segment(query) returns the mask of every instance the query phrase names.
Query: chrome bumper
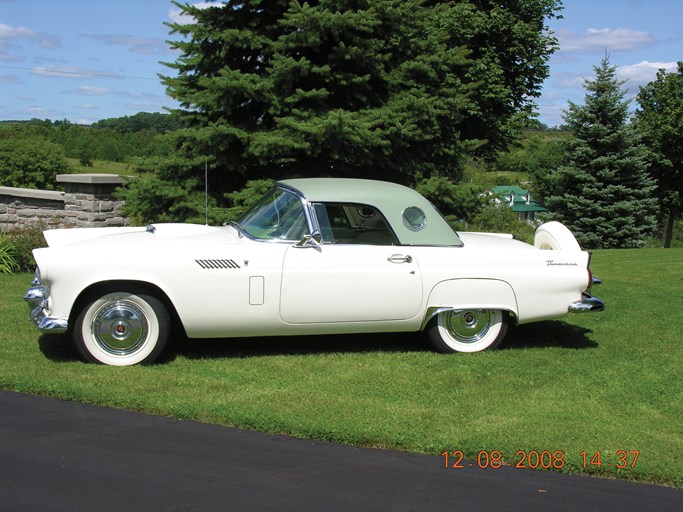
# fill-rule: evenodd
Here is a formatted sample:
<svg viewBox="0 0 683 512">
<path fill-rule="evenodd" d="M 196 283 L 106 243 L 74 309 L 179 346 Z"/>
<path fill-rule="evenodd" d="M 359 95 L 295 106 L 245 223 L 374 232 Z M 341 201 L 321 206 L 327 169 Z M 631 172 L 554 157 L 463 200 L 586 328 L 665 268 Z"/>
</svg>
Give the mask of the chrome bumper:
<svg viewBox="0 0 683 512">
<path fill-rule="evenodd" d="M 594 312 L 598 312 L 603 311 L 605 307 L 605 303 L 600 299 L 596 297 L 590 295 L 586 293 L 583 293 L 582 300 L 573 302 L 569 306 L 569 312 L 574 313 Z"/>
<path fill-rule="evenodd" d="M 47 309 L 49 293 L 44 286 L 40 284 L 40 280 L 36 277 L 33 282 L 31 287 L 27 290 L 24 299 L 28 304 L 30 312 L 29 318 L 38 328 L 41 332 L 58 334 L 68 331 L 68 320 L 49 316 Z"/>
</svg>

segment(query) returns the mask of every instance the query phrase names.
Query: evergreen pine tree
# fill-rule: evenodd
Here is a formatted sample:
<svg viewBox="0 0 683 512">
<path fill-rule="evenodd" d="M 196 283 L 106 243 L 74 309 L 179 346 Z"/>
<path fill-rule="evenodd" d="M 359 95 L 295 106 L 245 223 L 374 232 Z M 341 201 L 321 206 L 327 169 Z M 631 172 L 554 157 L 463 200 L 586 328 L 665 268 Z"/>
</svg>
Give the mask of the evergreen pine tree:
<svg viewBox="0 0 683 512">
<path fill-rule="evenodd" d="M 176 73 L 162 78 L 169 94 L 181 103 L 177 112 L 189 128 L 178 132 L 178 145 L 184 157 L 204 155 L 222 181 L 217 187 L 226 192 L 250 179 L 317 175 L 360 176 L 412 184 L 427 176 L 440 175 L 458 180 L 463 158 L 474 151 L 491 154 L 507 144 L 518 116 L 528 115 L 548 70 L 546 61 L 555 48 L 555 39 L 546 32 L 545 21 L 559 9 L 559 0 L 527 0 L 522 3 L 462 0 L 458 2 L 411 0 L 268 0 L 234 0 L 202 8 L 186 4 L 177 4 L 193 22 L 171 24 L 172 34 L 180 37 L 170 43 L 180 52 L 176 61 L 166 64 Z M 170 172 L 184 172 L 180 165 Z"/>
<path fill-rule="evenodd" d="M 587 248 L 620 248 L 641 246 L 645 238 L 654 231 L 656 201 L 653 196 L 655 185 L 648 173 L 647 150 L 632 127 L 628 123 L 628 101 L 622 88 L 623 83 L 616 79 L 616 66 L 611 66 L 607 55 L 595 69 L 595 80 L 586 80 L 585 106 L 570 102 L 564 119 L 573 136 L 567 143 L 566 152 L 567 164 L 555 171 L 557 190 L 545 203 L 557 219 L 565 223 L 574 233 L 581 245 Z"/>
<path fill-rule="evenodd" d="M 462 163 L 468 156 L 491 156 L 508 145 L 523 118 L 529 117 L 548 71 L 547 61 L 557 45 L 545 22 L 561 9 L 561 0 L 494 1 L 490 0 L 228 0 L 221 2 L 195 4 L 176 2 L 187 22 L 169 24 L 177 59 L 167 64 L 169 75 L 161 77 L 169 95 L 181 105 L 174 112 L 182 128 L 172 134 L 176 152 L 158 166 L 152 179 L 132 184 L 127 204 L 130 213 L 151 221 L 173 206 L 178 221 L 188 219 L 204 205 L 192 199 L 204 190 L 204 163 L 208 163 L 209 189 L 219 207 L 225 205 L 225 194 L 240 188 L 249 180 L 309 176 L 366 177 L 414 185 L 423 179 L 441 176 L 457 181 L 462 173 Z M 179 193 L 188 197 L 177 211 Z"/>
</svg>

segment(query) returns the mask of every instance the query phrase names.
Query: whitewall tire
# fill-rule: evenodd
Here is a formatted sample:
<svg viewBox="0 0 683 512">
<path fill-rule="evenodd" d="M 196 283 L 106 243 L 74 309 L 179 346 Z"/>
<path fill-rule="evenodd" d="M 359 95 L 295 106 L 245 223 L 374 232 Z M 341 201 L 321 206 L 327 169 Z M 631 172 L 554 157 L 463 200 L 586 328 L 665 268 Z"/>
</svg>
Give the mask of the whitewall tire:
<svg viewBox="0 0 683 512">
<path fill-rule="evenodd" d="M 507 313 L 500 310 L 474 309 L 467 310 L 450 310 L 439 313 L 429 329 L 429 335 L 433 344 L 437 350 L 444 353 L 463 352 L 475 352 L 496 348 L 506 335 L 508 326 L 507 319 Z"/>
<path fill-rule="evenodd" d="M 86 301 L 78 316 L 74 326 L 73 337 L 76 347 L 85 360 L 102 364 L 121 366 L 150 363 L 157 359 L 166 346 L 170 330 L 170 316 L 163 304 L 157 298 L 141 293 L 134 293 L 122 291 L 115 291 L 98 296 Z"/>
</svg>

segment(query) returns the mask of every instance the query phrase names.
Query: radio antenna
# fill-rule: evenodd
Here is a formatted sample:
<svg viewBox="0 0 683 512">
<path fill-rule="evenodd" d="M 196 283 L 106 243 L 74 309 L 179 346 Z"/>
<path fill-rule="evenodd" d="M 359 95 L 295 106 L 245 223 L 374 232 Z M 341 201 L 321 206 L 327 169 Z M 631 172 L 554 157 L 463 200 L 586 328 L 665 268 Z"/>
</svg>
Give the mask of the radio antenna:
<svg viewBox="0 0 683 512">
<path fill-rule="evenodd" d="M 206 159 L 205 160 L 205 225 L 209 226 L 208 225 L 208 163 Z"/>
</svg>

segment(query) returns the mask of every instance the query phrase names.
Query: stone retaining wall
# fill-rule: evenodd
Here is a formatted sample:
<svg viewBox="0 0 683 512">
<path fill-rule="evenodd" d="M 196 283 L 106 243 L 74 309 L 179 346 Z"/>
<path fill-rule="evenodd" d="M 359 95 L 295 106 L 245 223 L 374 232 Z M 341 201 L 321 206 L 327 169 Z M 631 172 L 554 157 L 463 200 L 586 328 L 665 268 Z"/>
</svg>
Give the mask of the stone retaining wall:
<svg viewBox="0 0 683 512">
<path fill-rule="evenodd" d="M 26 189 L 9 187 L 0 187 L 0 233 L 17 228 L 21 229 L 37 224 L 47 228 L 100 227 L 130 226 L 129 220 L 122 215 L 121 210 L 125 203 L 114 198 L 113 193 L 116 188 L 125 184 L 126 180 L 117 175 L 103 174 L 65 174 L 57 176 L 57 182 L 64 184 L 64 192 Z"/>
</svg>

